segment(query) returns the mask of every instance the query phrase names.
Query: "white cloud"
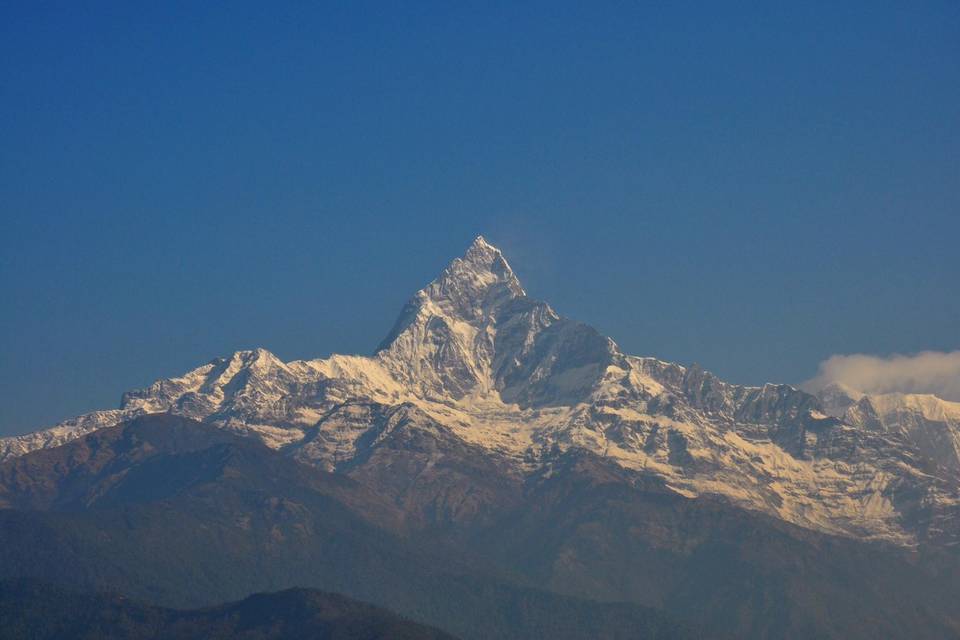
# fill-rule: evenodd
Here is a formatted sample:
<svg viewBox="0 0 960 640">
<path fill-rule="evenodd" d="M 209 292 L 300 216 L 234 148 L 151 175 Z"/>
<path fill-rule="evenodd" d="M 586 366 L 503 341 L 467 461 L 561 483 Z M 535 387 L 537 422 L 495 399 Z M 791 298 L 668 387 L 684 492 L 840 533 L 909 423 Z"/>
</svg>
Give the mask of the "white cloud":
<svg viewBox="0 0 960 640">
<path fill-rule="evenodd" d="M 839 383 L 868 394 L 900 392 L 905 393 L 929 393 L 948 400 L 960 401 L 960 351 L 946 352 L 927 351 L 911 355 L 895 355 L 884 357 L 861 354 L 835 355 L 820 363 L 818 375 L 803 385 L 811 389 L 819 389 L 831 383 Z"/>
</svg>

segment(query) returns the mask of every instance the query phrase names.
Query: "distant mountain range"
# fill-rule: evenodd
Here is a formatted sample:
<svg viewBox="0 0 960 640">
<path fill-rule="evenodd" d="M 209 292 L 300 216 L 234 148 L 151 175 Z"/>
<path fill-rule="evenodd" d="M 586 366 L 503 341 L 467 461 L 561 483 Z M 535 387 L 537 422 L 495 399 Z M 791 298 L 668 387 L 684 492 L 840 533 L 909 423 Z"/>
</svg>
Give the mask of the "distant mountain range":
<svg viewBox="0 0 960 640">
<path fill-rule="evenodd" d="M 94 412 L 37 433 L 0 440 L 0 578 L 30 578 L 122 593 L 163 606 L 201 606 L 294 586 L 320 588 L 368 601 L 466 638 L 550 638 L 721 637 L 791 638 L 960 637 L 960 405 L 929 396 L 867 396 L 835 385 L 809 393 L 788 385 L 733 386 L 700 369 L 623 354 L 612 340 L 528 297 L 501 252 L 480 238 L 409 302 L 375 355 L 283 362 L 265 350 L 243 351 L 123 396 L 120 408 Z"/>
</svg>

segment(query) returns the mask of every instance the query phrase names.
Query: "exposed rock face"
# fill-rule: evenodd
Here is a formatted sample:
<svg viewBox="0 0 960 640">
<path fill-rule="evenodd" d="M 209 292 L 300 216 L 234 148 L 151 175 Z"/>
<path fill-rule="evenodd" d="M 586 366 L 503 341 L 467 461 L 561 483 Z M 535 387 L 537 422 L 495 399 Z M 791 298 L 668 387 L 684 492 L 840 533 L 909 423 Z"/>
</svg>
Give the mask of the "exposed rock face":
<svg viewBox="0 0 960 640">
<path fill-rule="evenodd" d="M 496 462 L 500 475 L 521 478 L 548 471 L 565 452 L 584 448 L 635 474 L 656 478 L 683 496 L 716 495 L 791 523 L 829 533 L 910 545 L 928 541 L 953 545 L 959 536 L 958 410 L 932 401 L 911 400 L 899 405 L 888 400 L 825 393 L 819 398 L 785 384 L 750 387 L 728 384 L 701 369 L 622 354 L 614 342 L 588 326 L 561 317 L 548 305 L 528 297 L 501 252 L 480 238 L 405 306 L 393 329 L 373 357 L 343 356 L 285 363 L 264 349 L 239 352 L 185 374 L 124 395 L 119 409 L 95 412 L 30 435 L 0 440 L 0 460 L 61 443 L 143 413 L 171 412 L 260 439 L 267 445 L 325 469 L 385 479 L 389 473 L 371 470 L 372 461 L 403 455 L 409 464 L 432 465 L 451 447 L 477 451 Z M 445 495 L 439 483 L 435 489 L 443 518 L 483 517 L 484 495 Z"/>
</svg>

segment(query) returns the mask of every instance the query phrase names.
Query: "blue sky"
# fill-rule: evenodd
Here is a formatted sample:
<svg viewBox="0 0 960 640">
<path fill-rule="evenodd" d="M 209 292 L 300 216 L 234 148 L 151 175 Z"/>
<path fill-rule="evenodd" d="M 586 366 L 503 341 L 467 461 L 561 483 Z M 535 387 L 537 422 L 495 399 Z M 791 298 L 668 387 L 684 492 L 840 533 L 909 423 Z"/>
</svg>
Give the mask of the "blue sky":
<svg viewBox="0 0 960 640">
<path fill-rule="evenodd" d="M 0 383 L 0 434 L 26 431 L 86 410 L 115 406 L 122 391 L 179 373 L 239 348 L 265 346 L 286 359 L 371 351 L 388 330 L 404 301 L 481 233 L 504 250 L 530 294 L 608 333 L 628 352 L 701 365 L 734 382 L 804 381 L 832 354 L 960 350 L 960 6 L 955 2 L 885 3 L 736 3 L 528 3 L 223 3 L 43 3 L 0 8 Z"/>
</svg>

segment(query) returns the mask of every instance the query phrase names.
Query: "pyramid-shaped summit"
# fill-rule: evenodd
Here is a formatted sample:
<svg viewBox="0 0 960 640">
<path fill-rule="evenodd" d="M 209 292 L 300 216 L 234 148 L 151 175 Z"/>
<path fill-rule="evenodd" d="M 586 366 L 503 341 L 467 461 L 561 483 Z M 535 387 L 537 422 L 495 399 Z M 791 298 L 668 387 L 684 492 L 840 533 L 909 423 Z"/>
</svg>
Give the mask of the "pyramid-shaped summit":
<svg viewBox="0 0 960 640">
<path fill-rule="evenodd" d="M 462 272 L 471 272 L 477 275 L 483 276 L 486 281 L 489 276 L 488 285 L 500 284 L 510 291 L 513 296 L 521 296 L 526 294 L 500 249 L 488 243 L 482 235 L 476 237 L 462 258 L 456 260 L 448 266 L 444 272 L 444 276 L 462 264 L 465 268 Z"/>
<path fill-rule="evenodd" d="M 390 332 L 378 348 L 379 351 L 389 348 L 399 335 L 420 317 L 440 317 L 448 324 L 468 323 L 474 326 L 482 326 L 506 303 L 526 295 L 519 281 L 499 249 L 487 242 L 482 236 L 478 236 L 469 247 L 464 255 L 455 259 L 444 268 L 438 277 L 414 295 L 404 307 Z"/>
<path fill-rule="evenodd" d="M 453 260 L 434 281 L 421 290 L 407 303 L 390 333 L 378 350 L 378 355 L 394 375 L 420 390 L 425 397 L 459 399 L 467 395 L 498 393 L 512 401 L 527 403 L 558 400 L 562 392 L 551 388 L 552 377 L 570 366 L 586 367 L 579 386 L 566 392 L 585 393 L 611 361 L 616 350 L 612 342 L 585 325 L 561 318 L 548 304 L 529 298 L 500 250 L 478 235 L 463 256 Z"/>
</svg>

